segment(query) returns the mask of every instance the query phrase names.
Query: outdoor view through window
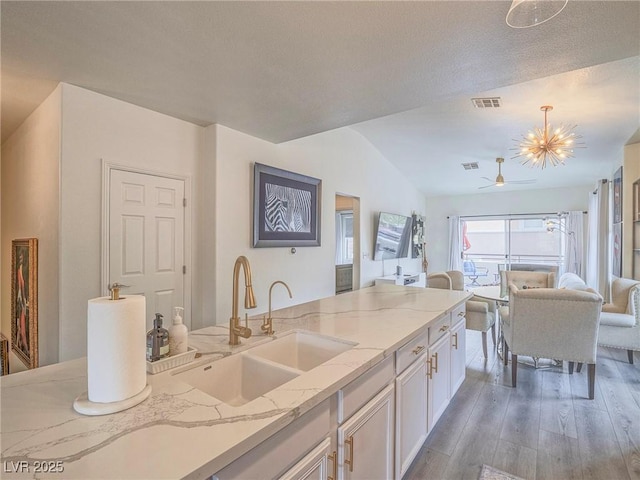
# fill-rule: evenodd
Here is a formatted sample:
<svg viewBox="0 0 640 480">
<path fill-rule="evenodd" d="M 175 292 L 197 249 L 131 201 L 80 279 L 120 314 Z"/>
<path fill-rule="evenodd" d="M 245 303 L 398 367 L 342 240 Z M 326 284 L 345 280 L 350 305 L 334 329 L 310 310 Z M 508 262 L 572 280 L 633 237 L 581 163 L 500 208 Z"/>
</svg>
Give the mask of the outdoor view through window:
<svg viewBox="0 0 640 480">
<path fill-rule="evenodd" d="M 558 267 L 562 264 L 565 238 L 558 230 L 549 231 L 543 216 L 513 219 L 493 217 L 485 218 L 461 219 L 462 240 L 461 244 L 465 284 L 469 286 L 488 285 L 500 284 L 500 269 L 531 269 L 542 266 Z"/>
</svg>

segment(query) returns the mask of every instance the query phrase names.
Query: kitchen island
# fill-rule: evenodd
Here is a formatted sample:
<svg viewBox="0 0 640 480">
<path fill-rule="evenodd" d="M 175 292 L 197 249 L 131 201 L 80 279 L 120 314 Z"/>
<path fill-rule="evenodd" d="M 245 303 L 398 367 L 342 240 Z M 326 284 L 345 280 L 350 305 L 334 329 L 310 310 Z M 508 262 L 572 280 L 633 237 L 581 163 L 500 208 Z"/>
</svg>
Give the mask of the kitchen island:
<svg viewBox="0 0 640 480">
<path fill-rule="evenodd" d="M 228 328 L 221 326 L 209 327 L 190 333 L 190 345 L 196 347 L 201 355 L 193 364 L 146 377 L 153 390 L 150 397 L 139 405 L 119 413 L 95 417 L 83 416 L 74 411 L 72 405 L 75 398 L 87 390 L 86 357 L 0 378 L 1 418 L 2 478 L 117 479 L 208 478 L 247 453 L 320 404 L 326 403 L 341 390 L 393 355 L 402 347 L 461 307 L 470 294 L 465 292 L 381 285 L 274 311 L 274 338 L 293 330 L 312 332 L 354 343 L 353 347 L 251 402 L 238 406 L 230 406 L 177 379 L 176 372 L 238 353 L 255 345 L 273 341 L 272 337 L 255 335 L 235 347 L 228 346 Z M 260 332 L 259 318 L 249 320 L 253 331 Z"/>
</svg>

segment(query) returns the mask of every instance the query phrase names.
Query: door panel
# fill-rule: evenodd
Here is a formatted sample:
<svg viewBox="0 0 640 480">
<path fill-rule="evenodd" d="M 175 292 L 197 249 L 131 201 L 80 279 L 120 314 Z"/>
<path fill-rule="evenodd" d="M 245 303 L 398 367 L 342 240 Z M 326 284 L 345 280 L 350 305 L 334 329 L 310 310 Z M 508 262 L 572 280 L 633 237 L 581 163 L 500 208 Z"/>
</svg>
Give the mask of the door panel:
<svg viewBox="0 0 640 480">
<path fill-rule="evenodd" d="M 109 212 L 109 283 L 116 282 L 131 286 L 123 290 L 123 294 L 141 294 L 146 296 L 147 327 L 151 328 L 155 312 L 163 314 L 165 326 L 170 324 L 173 306 L 184 306 L 184 211 L 183 200 L 185 193 L 184 181 L 176 179 L 112 169 L 110 173 Z"/>
</svg>

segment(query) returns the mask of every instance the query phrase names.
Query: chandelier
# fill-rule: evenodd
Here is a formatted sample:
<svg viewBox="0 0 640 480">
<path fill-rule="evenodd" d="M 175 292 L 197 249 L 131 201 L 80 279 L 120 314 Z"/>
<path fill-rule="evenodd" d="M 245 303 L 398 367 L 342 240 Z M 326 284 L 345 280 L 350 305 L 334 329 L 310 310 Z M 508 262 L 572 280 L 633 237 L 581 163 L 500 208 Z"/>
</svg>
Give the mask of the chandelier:
<svg viewBox="0 0 640 480">
<path fill-rule="evenodd" d="M 547 114 L 554 108 L 551 106 L 543 106 L 539 108 L 544 112 L 544 126 L 541 128 L 536 127 L 525 136 L 523 135 L 518 147 L 519 153 L 511 158 L 523 157 L 521 163 L 525 166 L 528 162 L 532 168 L 538 166 L 544 169 L 548 161 L 553 166 L 560 164 L 564 164 L 564 159 L 573 157 L 573 148 L 576 148 L 575 140 L 583 137 L 572 132 L 576 126 L 561 126 L 553 130 L 547 119 Z"/>
</svg>

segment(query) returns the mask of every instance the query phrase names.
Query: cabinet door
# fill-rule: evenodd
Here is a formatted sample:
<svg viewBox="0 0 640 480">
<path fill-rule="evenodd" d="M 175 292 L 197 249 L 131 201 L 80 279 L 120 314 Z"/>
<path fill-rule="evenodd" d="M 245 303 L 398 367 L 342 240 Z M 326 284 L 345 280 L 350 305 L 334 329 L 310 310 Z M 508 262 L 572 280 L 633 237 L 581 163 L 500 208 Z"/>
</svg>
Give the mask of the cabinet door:
<svg viewBox="0 0 640 480">
<path fill-rule="evenodd" d="M 453 397 L 465 379 L 466 369 L 466 338 L 465 321 L 463 320 L 453 327 L 450 332 L 451 348 L 451 373 L 450 398 L 454 398 Z"/>
<path fill-rule="evenodd" d="M 394 387 L 392 383 L 357 412 L 346 422 L 338 428 L 338 444 L 339 480 L 353 480 L 357 479 L 370 480 L 378 479 L 385 480 L 393 478 L 394 472 Z"/>
<path fill-rule="evenodd" d="M 334 475 L 329 473 L 329 468 L 333 468 L 333 462 L 337 461 L 335 452 L 330 452 L 331 442 L 329 437 L 322 442 L 288 471 L 280 477 L 280 480 L 326 480 Z"/>
<path fill-rule="evenodd" d="M 427 433 L 427 358 L 424 354 L 396 378 L 396 453 L 395 460 L 396 478 L 400 479 L 405 473 L 426 439 Z"/>
<path fill-rule="evenodd" d="M 428 384 L 428 430 L 431 431 L 449 403 L 450 381 L 450 336 L 448 331 L 445 335 L 429 347 L 427 364 L 428 368 L 427 375 L 429 379 Z"/>
</svg>

